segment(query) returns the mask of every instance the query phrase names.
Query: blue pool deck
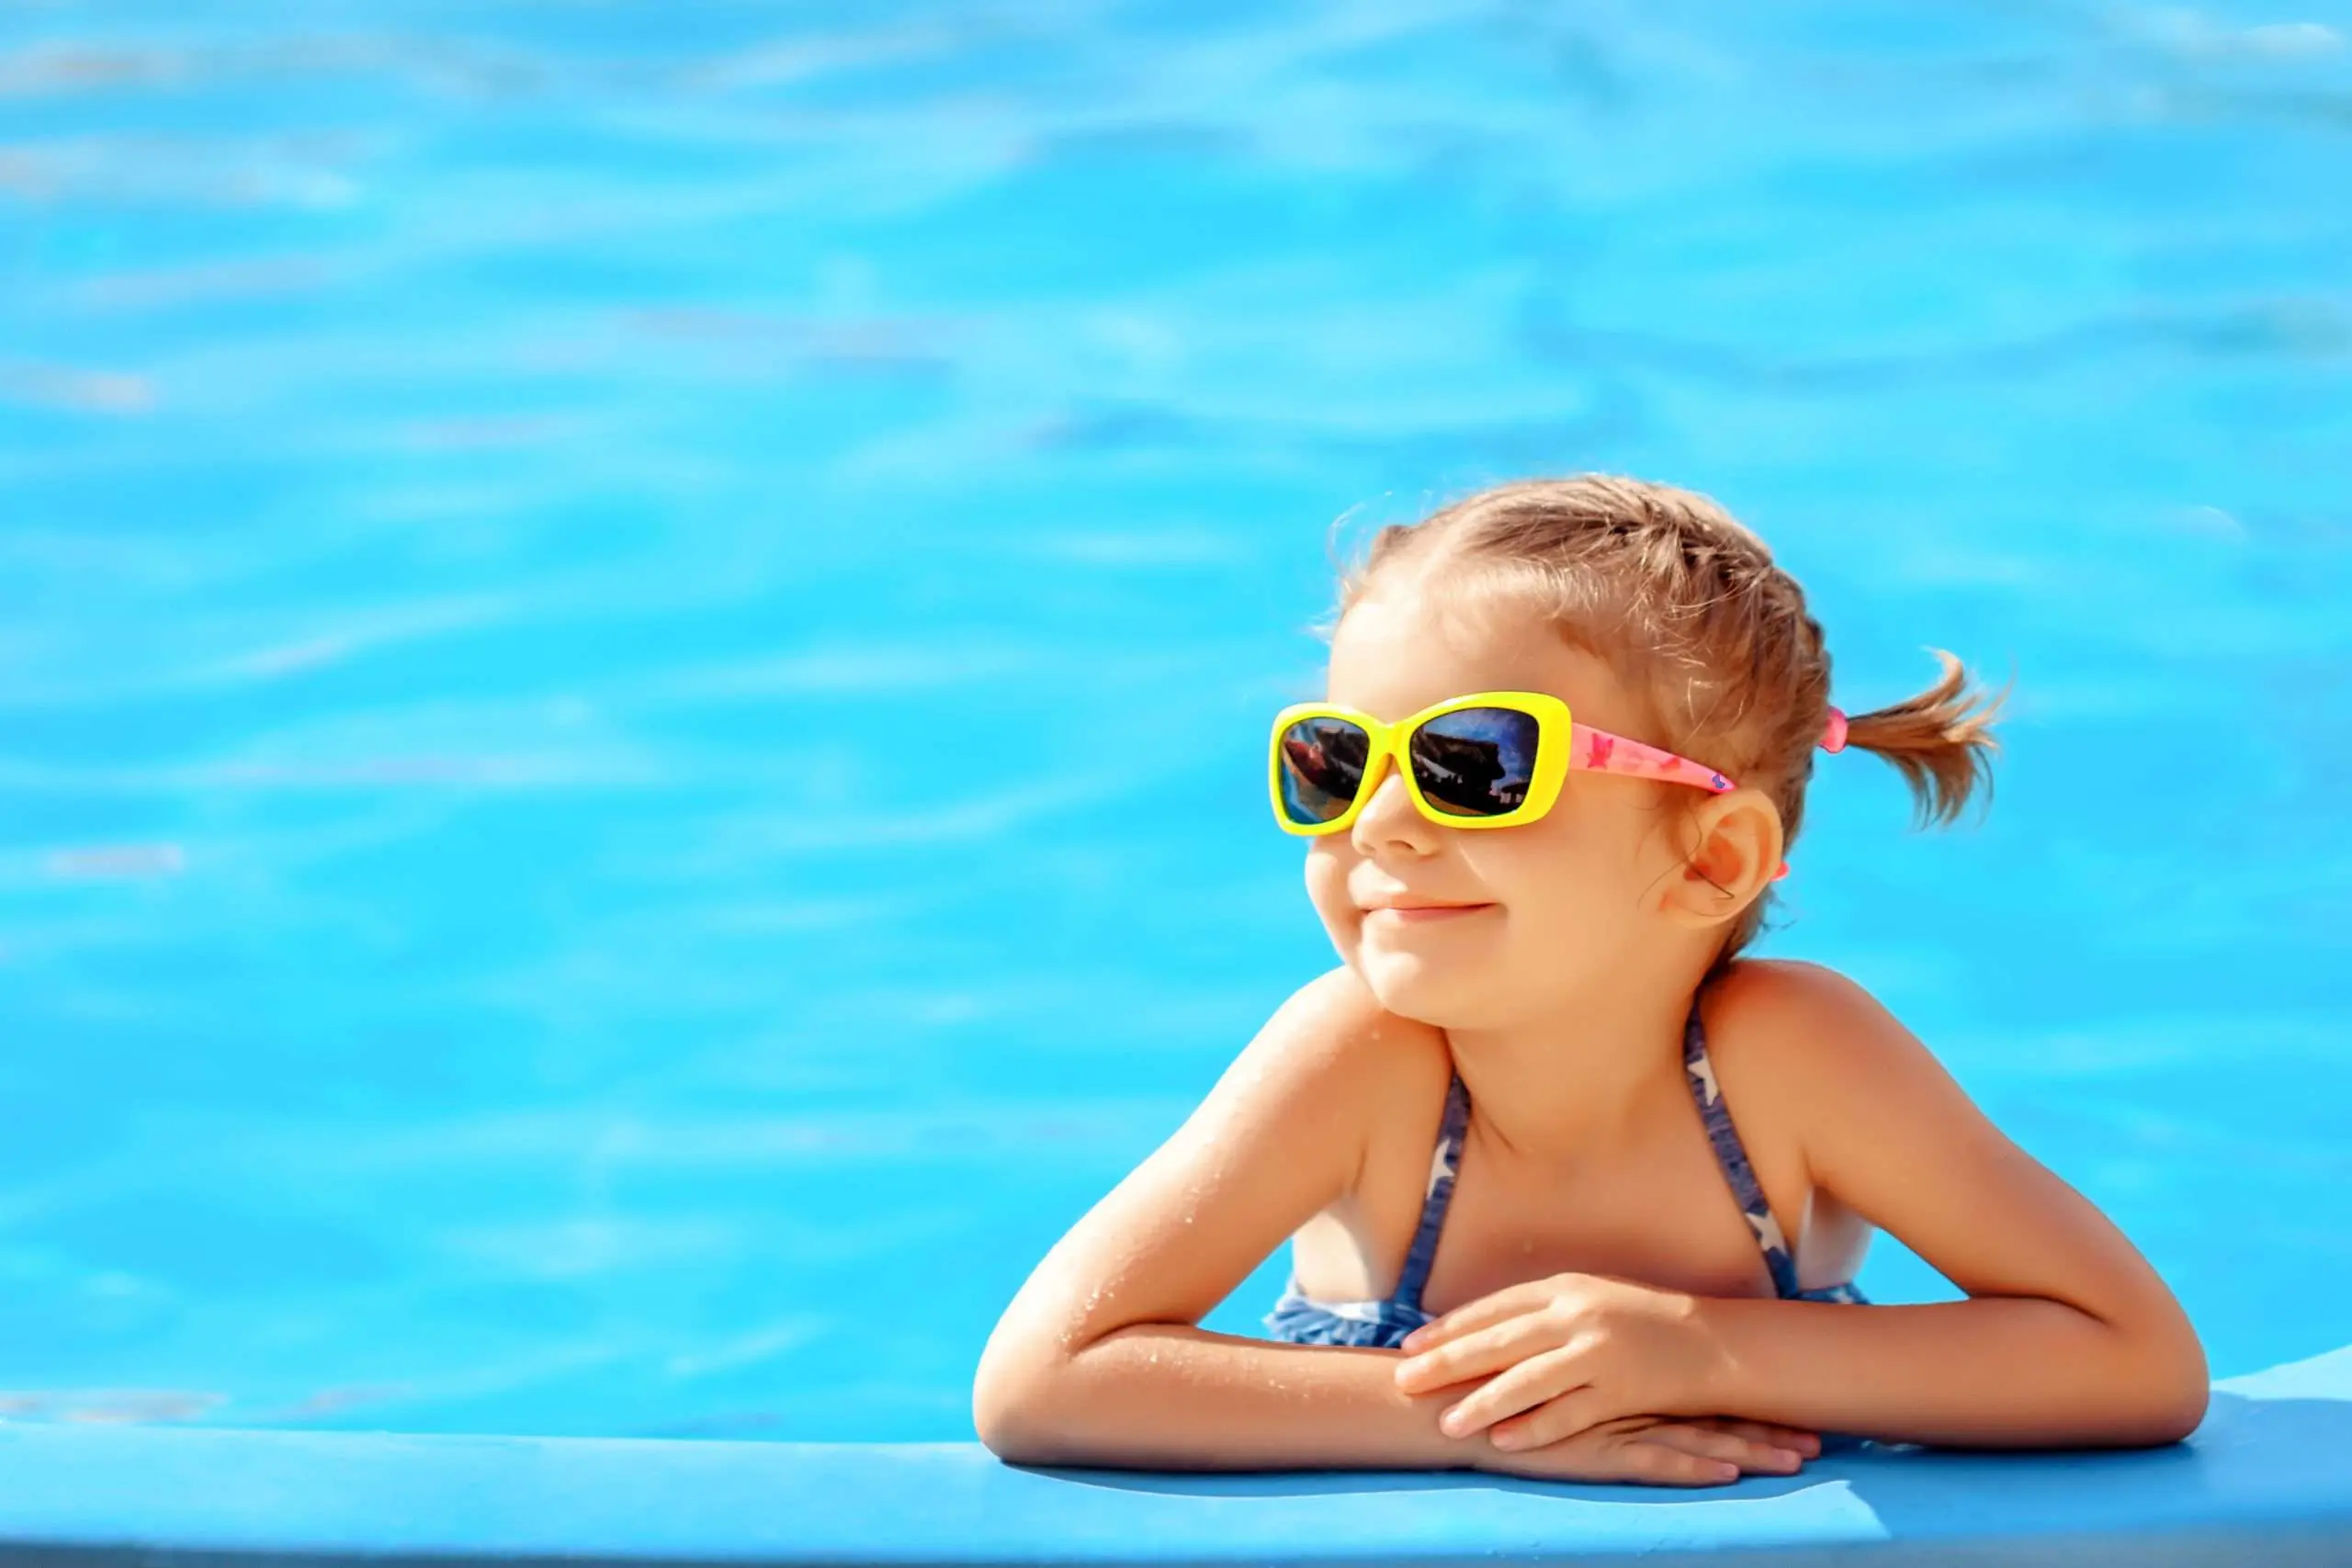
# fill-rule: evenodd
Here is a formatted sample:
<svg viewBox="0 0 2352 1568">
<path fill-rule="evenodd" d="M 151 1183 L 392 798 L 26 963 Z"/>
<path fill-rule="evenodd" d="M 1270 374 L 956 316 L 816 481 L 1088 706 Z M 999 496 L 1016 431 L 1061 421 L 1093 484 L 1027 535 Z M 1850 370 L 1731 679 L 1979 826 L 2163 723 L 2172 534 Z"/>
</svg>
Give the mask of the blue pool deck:
<svg viewBox="0 0 2352 1568">
<path fill-rule="evenodd" d="M 2155 1450 L 2019 1455 L 1867 1448 L 1815 1461 L 1804 1474 L 1701 1491 L 1540 1484 L 1475 1475 L 1379 1472 L 1189 1474 L 1015 1468 L 970 1443 L 821 1444 L 433 1436 L 124 1427 L 0 1425 L 0 1562 L 155 1563 L 162 1561 L 859 1563 L 1488 1563 L 1582 1561 L 1657 1562 L 1727 1554 L 1742 1562 L 2313 1563 L 2352 1562 L 2352 1348 L 2305 1361 L 2218 1383 L 2208 1420 L 2188 1442 Z"/>
</svg>

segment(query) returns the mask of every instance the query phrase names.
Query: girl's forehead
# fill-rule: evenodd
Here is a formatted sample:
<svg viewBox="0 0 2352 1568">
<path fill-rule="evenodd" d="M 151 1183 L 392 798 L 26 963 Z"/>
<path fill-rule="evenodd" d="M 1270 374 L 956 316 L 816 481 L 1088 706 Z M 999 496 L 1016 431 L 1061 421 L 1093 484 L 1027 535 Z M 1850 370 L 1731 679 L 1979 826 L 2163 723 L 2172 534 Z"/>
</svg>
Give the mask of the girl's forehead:
<svg viewBox="0 0 2352 1568">
<path fill-rule="evenodd" d="M 1343 616 L 1333 635 L 1326 699 L 1392 721 L 1449 698 L 1481 691 L 1531 691 L 1550 694 L 1567 703 L 1579 720 L 1606 729 L 1637 723 L 1637 705 L 1606 660 L 1572 642 L 1543 616 L 1484 595 L 1451 598 L 1411 591 L 1388 591 L 1359 600 Z"/>
</svg>

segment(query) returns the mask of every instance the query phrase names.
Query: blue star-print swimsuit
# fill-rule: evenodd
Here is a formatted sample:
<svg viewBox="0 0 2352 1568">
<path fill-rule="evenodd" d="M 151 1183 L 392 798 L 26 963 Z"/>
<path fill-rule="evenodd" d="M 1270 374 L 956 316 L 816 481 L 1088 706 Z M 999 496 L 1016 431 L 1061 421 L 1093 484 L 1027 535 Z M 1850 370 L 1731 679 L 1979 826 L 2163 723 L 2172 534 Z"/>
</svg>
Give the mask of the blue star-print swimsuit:
<svg viewBox="0 0 2352 1568">
<path fill-rule="evenodd" d="M 1392 1348 L 1433 1315 L 1421 1310 L 1420 1301 L 1455 1179 L 1455 1165 L 1468 1122 L 1470 1104 L 1465 1085 L 1457 1073 L 1452 1078 L 1422 1213 L 1396 1290 L 1385 1299 L 1327 1302 L 1300 1294 L 1295 1276 L 1264 1321 L 1273 1339 L 1298 1343 Z M 1683 1055 L 1687 1077 L 1700 1109 L 1717 1160 L 1757 1236 L 1779 1297 L 1866 1305 L 1866 1297 L 1850 1282 L 1800 1290 L 1793 1258 L 1768 1204 L 1719 1090 L 1706 1047 L 1696 998 L 1685 1027 Z"/>
</svg>

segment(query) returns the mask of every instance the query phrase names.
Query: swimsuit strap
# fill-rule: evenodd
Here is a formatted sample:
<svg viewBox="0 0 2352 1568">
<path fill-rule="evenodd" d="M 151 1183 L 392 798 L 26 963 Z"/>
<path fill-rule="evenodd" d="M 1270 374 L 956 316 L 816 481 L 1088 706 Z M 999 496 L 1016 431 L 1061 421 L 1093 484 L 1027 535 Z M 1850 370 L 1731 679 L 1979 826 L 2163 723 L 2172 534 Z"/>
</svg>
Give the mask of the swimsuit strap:
<svg viewBox="0 0 2352 1568">
<path fill-rule="evenodd" d="M 1442 1224 L 1455 1184 L 1459 1156 L 1465 1135 L 1470 1107 L 1467 1087 L 1456 1072 L 1451 1078 L 1440 1134 L 1434 1149 L 1423 1211 L 1392 1299 L 1417 1311 L 1430 1269 Z"/>
<path fill-rule="evenodd" d="M 1692 1093 L 1702 1113 L 1714 1154 L 1762 1251 L 1778 1295 L 1785 1299 L 1799 1294 L 1796 1269 L 1786 1239 L 1770 1210 L 1719 1089 L 1706 1047 L 1698 998 L 1694 997 L 1684 1034 L 1683 1057 Z"/>
</svg>

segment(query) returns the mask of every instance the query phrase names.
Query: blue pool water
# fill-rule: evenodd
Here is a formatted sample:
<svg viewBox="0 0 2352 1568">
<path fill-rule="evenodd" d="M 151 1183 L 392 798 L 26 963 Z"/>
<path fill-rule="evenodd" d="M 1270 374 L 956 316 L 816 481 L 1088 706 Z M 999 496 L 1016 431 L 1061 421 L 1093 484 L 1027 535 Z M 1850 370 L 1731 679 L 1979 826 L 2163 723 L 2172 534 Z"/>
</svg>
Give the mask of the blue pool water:
<svg viewBox="0 0 2352 1568">
<path fill-rule="evenodd" d="M 2018 682 L 1995 806 L 1979 829 L 1916 837 L 1899 780 L 1866 757 L 1825 760 L 1776 951 L 1834 963 L 1877 990 L 2020 1142 L 2109 1211 L 2178 1288 L 2224 1376 L 2352 1343 L 2351 858 L 2337 829 L 2352 732 L 2352 17 L 2342 5 L 1306 6 L 38 4 L 0 16 L 0 1415 L 322 1427 L 899 1439 L 969 1438 L 968 1375 L 997 1312 L 1065 1225 L 1174 1127 L 1274 1003 L 1329 960 L 1258 773 L 1265 714 L 1314 685 L 1331 520 L 1392 521 L 1493 478 L 1600 466 L 1712 491 L 1769 536 L 1815 596 L 1849 709 L 1901 697 L 1932 678 L 1931 643 Z M 1884 1241 L 1861 1277 L 1881 1300 L 1946 1292 Z M 1248 1333 L 1279 1284 L 1278 1254 L 1209 1323 Z"/>
</svg>

